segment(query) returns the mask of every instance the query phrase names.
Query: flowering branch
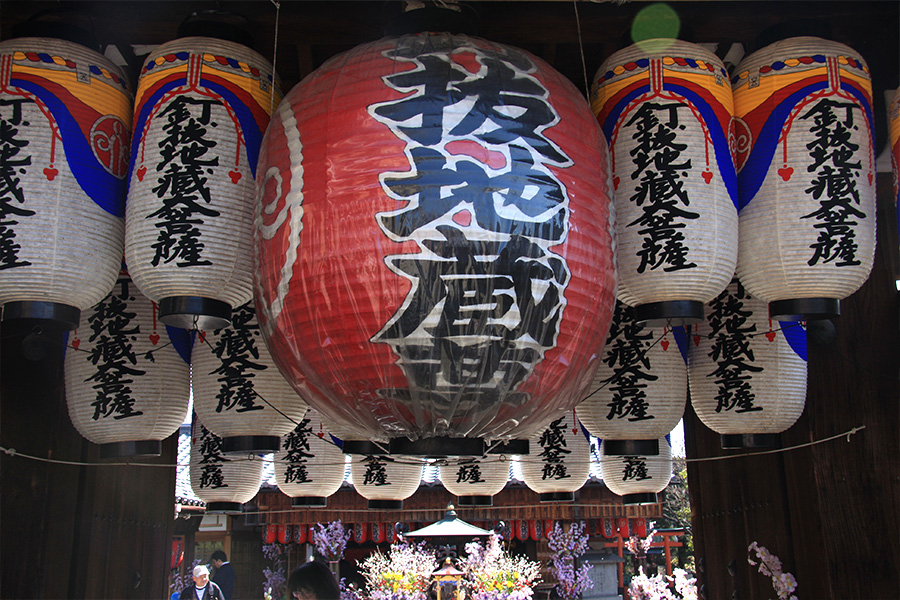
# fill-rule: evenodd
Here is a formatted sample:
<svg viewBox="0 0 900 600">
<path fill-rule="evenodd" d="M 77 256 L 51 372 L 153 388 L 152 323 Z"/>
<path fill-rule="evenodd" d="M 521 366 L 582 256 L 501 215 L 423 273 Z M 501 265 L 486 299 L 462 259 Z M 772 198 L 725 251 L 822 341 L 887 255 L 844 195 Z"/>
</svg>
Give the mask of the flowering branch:
<svg viewBox="0 0 900 600">
<path fill-rule="evenodd" d="M 345 530 L 340 520 L 336 520 L 324 525 L 317 523 L 314 535 L 314 544 L 316 549 L 323 558 L 328 561 L 339 561 L 343 556 L 345 548 L 350 536 L 350 532 Z"/>
<path fill-rule="evenodd" d="M 478 542 L 465 544 L 466 557 L 461 564 L 461 569 L 465 572 L 473 600 L 529 600 L 533 594 L 533 586 L 540 581 L 540 563 L 531 561 L 521 556 L 513 557 L 502 548 L 497 535 L 490 537 L 484 547 Z"/>
<path fill-rule="evenodd" d="M 758 567 L 759 572 L 771 578 L 773 587 L 778 595 L 779 600 L 798 600 L 797 596 L 793 594 L 797 587 L 797 582 L 794 576 L 790 573 L 784 573 L 782 569 L 782 564 L 779 558 L 768 551 L 766 547 L 759 546 L 755 540 L 748 548 L 748 551 L 755 551 L 758 563 L 748 557 L 748 564 Z"/>
<path fill-rule="evenodd" d="M 588 535 L 585 531 L 585 525 L 583 521 L 571 523 L 567 532 L 562 527 L 559 522 L 555 523 L 549 538 L 549 547 L 553 552 L 550 569 L 558 582 L 556 589 L 562 599 L 569 600 L 578 597 L 586 589 L 593 587 L 593 583 L 588 574 L 593 565 L 584 564 L 576 570 L 575 566 L 577 559 L 588 551 Z"/>
<path fill-rule="evenodd" d="M 653 537 L 657 531 L 653 530 L 647 537 L 642 539 L 638 536 L 630 536 L 628 540 L 624 542 L 624 547 L 632 554 L 636 556 L 645 556 L 651 547 L 652 545 Z"/>
</svg>

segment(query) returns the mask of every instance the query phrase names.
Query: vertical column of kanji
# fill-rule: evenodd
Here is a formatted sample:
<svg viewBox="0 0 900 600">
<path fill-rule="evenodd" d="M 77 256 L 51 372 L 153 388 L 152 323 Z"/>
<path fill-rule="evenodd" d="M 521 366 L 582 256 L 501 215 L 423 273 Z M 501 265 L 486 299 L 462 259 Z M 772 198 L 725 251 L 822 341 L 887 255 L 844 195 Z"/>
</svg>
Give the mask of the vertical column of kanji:
<svg viewBox="0 0 900 600">
<path fill-rule="evenodd" d="M 249 302 L 232 310 L 230 326 L 208 332 L 200 331 L 194 342 L 191 377 L 195 411 L 206 427 L 222 438 L 222 450 L 227 453 L 269 453 L 280 449 L 280 437 L 290 432 L 303 417 L 307 406 L 283 376 L 274 363 L 260 331 L 253 302 Z"/>
<path fill-rule="evenodd" d="M 574 501 L 574 493 L 584 485 L 588 478 L 590 470 L 590 444 L 580 425 L 574 415 L 574 411 L 567 411 L 565 415 L 553 421 L 545 428 L 530 438 L 529 442 L 531 450 L 530 455 L 523 455 L 520 460 L 523 480 L 530 489 L 538 493 L 541 501 Z"/>
<path fill-rule="evenodd" d="M 327 498 L 338 490 L 344 479 L 344 456 L 340 448 L 333 443 L 317 412 L 310 409 L 294 430 L 281 437 L 281 447 L 274 455 L 276 484 L 281 491 L 292 498 L 292 506 L 323 507 L 327 505 Z"/>
<path fill-rule="evenodd" d="M 3 307 L 3 319 L 30 317 L 56 319 L 72 330 L 79 325 L 80 312 L 102 300 L 112 288 L 121 267 L 124 227 L 125 174 L 128 160 L 132 97 L 121 70 L 100 54 L 78 44 L 47 38 L 20 38 L 0 42 L 0 242 L 0 303 Z"/>
<path fill-rule="evenodd" d="M 737 255 L 737 202 L 735 169 L 728 142 L 733 112 L 732 96 L 725 67 L 714 54 L 696 45 L 672 39 L 646 40 L 617 52 L 604 62 L 595 76 L 592 88 L 592 108 L 611 146 L 617 222 L 617 268 L 619 280 L 618 299 L 636 309 L 635 319 L 657 326 L 700 321 L 703 306 L 724 288 L 733 276 Z"/>
<path fill-rule="evenodd" d="M 750 294 L 770 303 L 770 316 L 787 321 L 834 317 L 840 314 L 840 300 L 855 292 L 868 277 L 874 262 L 876 224 L 875 164 L 871 81 L 867 65 L 855 51 L 841 44 L 809 36 L 779 41 L 750 55 L 739 64 L 732 82 L 741 142 L 739 150 L 740 244 L 737 275 Z"/>
<path fill-rule="evenodd" d="M 203 426 L 195 414 L 193 421 L 190 458 L 190 484 L 195 495 L 206 504 L 206 512 L 240 512 L 242 504 L 250 501 L 257 493 L 262 481 L 262 460 L 258 457 L 227 457 L 222 450 L 220 438 Z"/>
<path fill-rule="evenodd" d="M 403 500 L 413 495 L 418 487 L 421 480 L 424 462 L 420 458 L 398 455 L 385 455 L 352 455 L 350 466 L 350 481 L 358 493 L 368 500 L 368 508 L 373 509 L 402 509 Z"/>
<path fill-rule="evenodd" d="M 693 327 L 688 346 L 688 367 L 692 407 L 703 423 L 721 435 L 723 448 L 771 446 L 776 443 L 778 434 L 792 426 L 804 411 L 807 378 L 806 329 L 798 322 L 778 322 L 769 317 L 766 303 L 750 295 L 736 279 L 716 298 L 707 305 L 707 320 Z"/>
<path fill-rule="evenodd" d="M 473 457 L 450 459 L 439 467 L 439 476 L 445 488 L 451 493 L 457 496 L 457 504 L 463 506 L 491 506 L 493 496 L 502 491 L 509 478 L 509 459 L 501 455 L 489 455 L 479 457 Z"/>
<path fill-rule="evenodd" d="M 618 302 L 601 361 L 585 399 L 577 408 L 578 417 L 591 434 L 604 440 L 608 454 L 655 454 L 658 440 L 673 430 L 682 417 L 687 399 L 687 370 L 684 358 L 672 327 L 654 328 L 639 324 L 634 317 L 635 310 L 622 302 Z"/>
<path fill-rule="evenodd" d="M 137 286 L 160 306 L 160 318 L 173 326 L 211 330 L 227 325 L 232 308 L 245 304 L 252 298 L 252 228 L 256 170 L 259 148 L 273 101 L 277 104 L 279 94 L 270 65 L 262 56 L 240 44 L 202 37 L 186 37 L 161 45 L 145 61 L 139 82 L 135 107 L 133 151 L 126 217 L 126 262 Z"/>
<path fill-rule="evenodd" d="M 157 456 L 161 451 L 161 441 L 178 430 L 187 413 L 190 393 L 190 364 L 191 346 L 190 333 L 166 326 L 157 319 L 157 306 L 140 293 L 124 270 L 112 291 L 84 315 L 84 324 L 70 334 L 65 359 L 66 400 L 73 425 L 83 437 L 99 445 L 102 458 L 143 455 Z"/>
<path fill-rule="evenodd" d="M 672 472 L 671 446 L 668 436 L 658 440 L 659 454 L 655 455 L 608 455 L 604 449 L 605 444 L 601 439 L 600 448 L 600 461 L 601 475 L 607 488 L 617 495 L 622 496 L 623 504 L 652 504 L 657 502 L 657 494 L 665 489 L 669 482 Z"/>
</svg>

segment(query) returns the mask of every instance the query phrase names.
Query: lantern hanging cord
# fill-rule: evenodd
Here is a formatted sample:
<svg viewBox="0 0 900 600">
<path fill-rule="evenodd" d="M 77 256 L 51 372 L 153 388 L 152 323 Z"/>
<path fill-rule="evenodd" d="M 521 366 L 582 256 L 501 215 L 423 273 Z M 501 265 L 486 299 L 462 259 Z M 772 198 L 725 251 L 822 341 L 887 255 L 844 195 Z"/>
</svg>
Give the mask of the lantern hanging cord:
<svg viewBox="0 0 900 600">
<path fill-rule="evenodd" d="M 270 90 L 270 105 L 269 114 L 272 115 L 274 108 L 275 89 L 276 79 L 276 70 L 278 46 L 278 39 L 280 16 L 280 2 L 275 0 L 271 0 L 276 9 L 275 20 L 272 68 L 272 80 Z"/>
<path fill-rule="evenodd" d="M 585 91 L 587 99 L 590 100 L 590 87 L 587 72 L 585 54 L 583 46 L 582 31 L 578 9 L 578 0 L 573 0 L 573 4 L 575 16 L 577 34 L 579 49 L 583 72 Z"/>
<path fill-rule="evenodd" d="M 820 444 L 845 437 L 849 444 L 851 436 L 867 427 L 864 425 L 860 425 L 842 433 L 818 440 L 784 448 L 755 452 L 741 454 L 698 458 L 686 458 L 685 462 L 689 463 L 698 462 L 706 462 L 754 456 L 780 453 Z"/>
</svg>

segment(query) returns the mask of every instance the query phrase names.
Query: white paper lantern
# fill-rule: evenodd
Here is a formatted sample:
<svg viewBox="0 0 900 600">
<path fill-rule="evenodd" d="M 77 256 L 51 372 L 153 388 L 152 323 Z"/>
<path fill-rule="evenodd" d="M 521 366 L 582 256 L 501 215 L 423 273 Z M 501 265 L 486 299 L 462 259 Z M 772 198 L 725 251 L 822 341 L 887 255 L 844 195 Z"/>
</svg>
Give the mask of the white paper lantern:
<svg viewBox="0 0 900 600">
<path fill-rule="evenodd" d="M 254 179 L 260 143 L 278 94 L 272 83 L 272 67 L 263 57 L 241 44 L 204 37 L 185 37 L 163 44 L 147 57 L 140 77 L 135 105 L 133 157 L 126 216 L 125 253 L 134 279 L 144 293 L 160 304 L 161 318 L 172 325 L 187 328 L 212 329 L 227 326 L 231 309 L 249 302 L 252 296 L 252 230 L 255 189 Z"/>
<path fill-rule="evenodd" d="M 402 501 L 414 494 L 421 480 L 424 462 L 420 458 L 404 456 L 372 455 L 352 455 L 350 473 L 351 482 L 359 494 L 368 500 L 368 508 L 373 509 L 389 509 L 398 510 L 402 508 Z"/>
<path fill-rule="evenodd" d="M 687 398 L 687 367 L 671 328 L 652 328 L 641 325 L 634 318 L 634 309 L 619 301 L 599 366 L 585 400 L 576 409 L 578 419 L 592 435 L 605 440 L 608 454 L 653 454 L 657 452 L 657 440 L 672 430 L 682 418 Z"/>
<path fill-rule="evenodd" d="M 752 295 L 770 303 L 770 315 L 779 320 L 806 320 L 840 315 L 840 300 L 855 292 L 867 279 L 874 262 L 876 227 L 875 158 L 873 149 L 872 92 L 868 68 L 857 52 L 843 45 L 813 37 L 799 37 L 776 42 L 750 55 L 738 65 L 733 82 L 737 124 L 740 212 L 740 238 L 737 276 Z"/>
<path fill-rule="evenodd" d="M 281 437 L 281 448 L 274 453 L 276 482 L 279 489 L 292 498 L 292 506 L 323 507 L 327 506 L 327 498 L 339 490 L 344 478 L 344 454 L 331 440 L 317 412 L 310 409 L 298 426 Z"/>
<path fill-rule="evenodd" d="M 190 481 L 192 490 L 197 497 L 206 503 L 206 512 L 240 512 L 242 504 L 250 501 L 258 493 L 262 480 L 263 461 L 258 457 L 242 458 L 227 457 L 222 451 L 220 438 L 203 426 L 195 415 L 193 424 L 190 459 Z"/>
<path fill-rule="evenodd" d="M 124 230 L 125 175 L 127 170 L 132 98 L 121 70 L 103 56 L 78 44 L 50 38 L 20 38 L 0 42 L 0 117 L 3 189 L 0 205 L 0 303 L 3 307 L 3 318 L 47 318 L 57 320 L 69 329 L 78 328 L 80 313 L 104 299 L 116 281 L 121 266 Z"/>
<path fill-rule="evenodd" d="M 280 437 L 290 432 L 302 418 L 308 408 L 280 373 L 270 355 L 261 335 L 252 301 L 235 309 L 232 314 L 232 326 L 210 332 L 201 332 L 195 340 L 192 361 L 192 385 L 195 411 L 208 428 L 223 439 L 223 452 L 275 452 L 280 446 Z"/>
<path fill-rule="evenodd" d="M 463 506 L 491 506 L 493 496 L 503 490 L 509 478 L 509 459 L 496 455 L 486 455 L 481 457 L 470 457 L 450 459 L 445 463 L 439 466 L 439 476 L 445 488 L 451 493 L 458 497 L 457 504 Z"/>
<path fill-rule="evenodd" d="M 189 405 L 190 379 L 189 371 L 191 344 L 190 334 L 184 330 L 167 327 L 156 319 L 156 306 L 141 294 L 124 270 L 112 291 L 99 303 L 84 313 L 83 326 L 70 334 L 65 357 L 66 400 L 70 417 L 77 431 L 88 440 L 100 445 L 100 458 L 128 456 L 157 456 L 161 454 L 161 441 L 177 431 L 184 420 Z"/>
<path fill-rule="evenodd" d="M 659 455 L 627 455 L 623 456 L 606 454 L 604 450 L 605 443 L 601 439 L 600 448 L 600 461 L 601 475 L 607 488 L 615 494 L 621 496 L 624 504 L 652 504 L 657 502 L 657 494 L 667 486 L 671 478 L 672 470 L 671 447 L 669 439 L 665 436 L 658 441 Z"/>
<path fill-rule="evenodd" d="M 522 478 L 528 488 L 539 494 L 540 501 L 545 502 L 574 500 L 574 493 L 582 487 L 589 477 L 590 465 L 590 448 L 588 440 L 574 416 L 574 411 L 567 411 L 564 415 L 553 421 L 545 428 L 529 440 L 530 454 L 520 458 Z"/>
<path fill-rule="evenodd" d="M 778 434 L 793 425 L 803 412 L 807 390 L 806 331 L 798 322 L 775 322 L 768 316 L 767 303 L 750 296 L 736 279 L 728 288 L 707 306 L 707 320 L 694 326 L 688 350 L 688 367 L 692 407 L 702 422 L 721 435 L 723 448 L 774 446 Z"/>
<path fill-rule="evenodd" d="M 724 65 L 714 54 L 697 45 L 673 39 L 651 39 L 628 47 L 607 58 L 595 76 L 592 88 L 592 108 L 611 146 L 617 227 L 617 247 L 618 299 L 636 308 L 636 319 L 657 326 L 702 320 L 702 305 L 717 295 L 730 281 L 737 258 L 738 219 L 735 169 L 729 146 L 729 132 L 733 109 L 732 95 Z"/>
</svg>

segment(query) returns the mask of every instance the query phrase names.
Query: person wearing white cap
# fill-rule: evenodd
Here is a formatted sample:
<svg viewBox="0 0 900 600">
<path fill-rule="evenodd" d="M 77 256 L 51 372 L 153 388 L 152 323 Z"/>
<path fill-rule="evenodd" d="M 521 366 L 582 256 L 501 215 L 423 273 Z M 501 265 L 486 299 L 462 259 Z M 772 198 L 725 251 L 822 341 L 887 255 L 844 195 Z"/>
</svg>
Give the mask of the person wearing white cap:
<svg viewBox="0 0 900 600">
<path fill-rule="evenodd" d="M 209 580 L 209 570 L 206 565 L 196 565 L 193 570 L 193 577 L 194 585 L 186 587 L 179 595 L 179 600 L 225 600 L 221 589 L 213 582 Z"/>
</svg>

